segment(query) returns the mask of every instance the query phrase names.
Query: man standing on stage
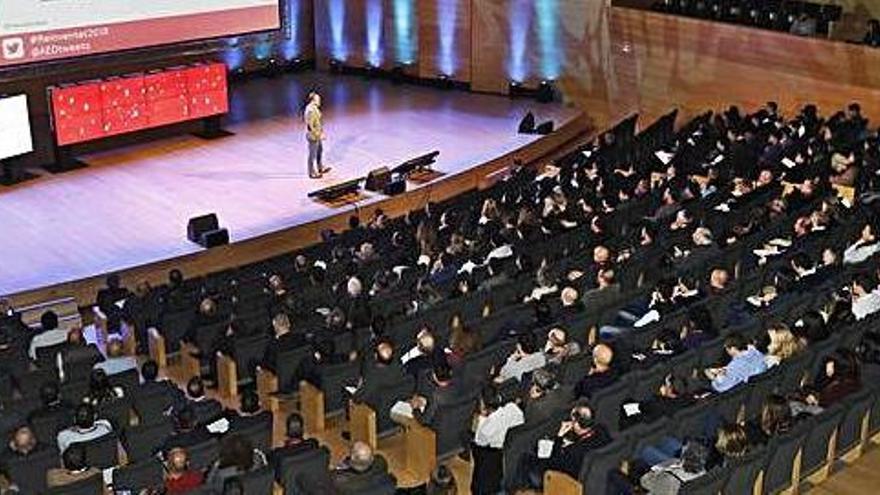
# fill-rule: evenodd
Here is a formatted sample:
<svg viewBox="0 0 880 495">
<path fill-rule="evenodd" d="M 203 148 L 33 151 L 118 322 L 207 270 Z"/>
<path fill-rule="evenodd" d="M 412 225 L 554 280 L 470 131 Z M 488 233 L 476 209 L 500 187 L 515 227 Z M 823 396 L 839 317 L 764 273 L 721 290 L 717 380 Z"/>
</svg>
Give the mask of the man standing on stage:
<svg viewBox="0 0 880 495">
<path fill-rule="evenodd" d="M 309 94 L 309 101 L 304 112 L 304 119 L 307 130 L 306 136 L 309 148 L 308 165 L 309 177 L 313 179 L 319 178 L 331 169 L 323 167 L 322 160 L 322 142 L 324 138 L 322 119 L 322 114 L 320 109 L 321 103 L 321 96 L 315 92 Z"/>
</svg>

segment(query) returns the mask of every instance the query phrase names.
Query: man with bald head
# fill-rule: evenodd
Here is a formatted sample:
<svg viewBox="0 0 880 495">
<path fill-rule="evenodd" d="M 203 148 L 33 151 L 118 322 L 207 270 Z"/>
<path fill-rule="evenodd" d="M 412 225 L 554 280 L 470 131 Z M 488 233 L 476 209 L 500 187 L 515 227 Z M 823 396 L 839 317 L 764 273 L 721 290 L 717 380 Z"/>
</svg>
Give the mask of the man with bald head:
<svg viewBox="0 0 880 495">
<path fill-rule="evenodd" d="M 386 460 L 380 455 L 375 454 L 370 446 L 363 442 L 357 441 L 352 444 L 349 455 L 338 465 L 331 475 L 334 484 L 339 494 L 359 494 L 382 483 L 383 479 L 390 483 L 396 484 L 396 480 L 388 474 L 388 466 Z"/>
<path fill-rule="evenodd" d="M 609 345 L 602 343 L 595 345 L 592 351 L 592 359 L 593 363 L 587 375 L 578 382 L 575 389 L 575 395 L 579 398 L 590 398 L 596 391 L 609 385 L 617 378 L 617 373 L 613 366 L 614 352 Z"/>
</svg>

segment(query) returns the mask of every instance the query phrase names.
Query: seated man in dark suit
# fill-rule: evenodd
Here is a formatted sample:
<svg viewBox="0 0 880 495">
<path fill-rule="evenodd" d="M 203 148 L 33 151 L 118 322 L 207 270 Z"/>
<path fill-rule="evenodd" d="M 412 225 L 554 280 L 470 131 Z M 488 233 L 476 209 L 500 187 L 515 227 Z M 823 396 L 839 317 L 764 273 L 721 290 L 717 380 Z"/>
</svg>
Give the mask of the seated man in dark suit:
<svg viewBox="0 0 880 495">
<path fill-rule="evenodd" d="M 640 423 L 649 424 L 663 417 L 670 417 L 678 411 L 695 403 L 693 395 L 687 392 L 687 383 L 682 378 L 670 373 L 665 378 L 655 394 L 648 398 L 639 398 L 629 401 L 624 401 L 621 407 L 621 429 L 625 429 Z"/>
<path fill-rule="evenodd" d="M 267 346 L 261 364 L 262 367 L 273 372 L 277 372 L 277 364 L 278 355 L 304 346 L 308 343 L 305 334 L 293 331 L 289 316 L 285 313 L 281 312 L 274 315 L 272 323 L 274 334 L 274 338 Z"/>
<path fill-rule="evenodd" d="M 360 385 L 351 398 L 355 401 L 374 405 L 381 401 L 381 397 L 385 390 L 402 382 L 406 377 L 401 366 L 395 358 L 393 343 L 388 340 L 381 340 L 376 344 L 375 355 L 375 363 L 365 363 Z"/>
<path fill-rule="evenodd" d="M 208 398 L 205 394 L 205 387 L 201 377 L 194 377 L 187 383 L 186 394 L 186 406 L 192 409 L 196 417 L 197 424 L 207 424 L 217 419 L 222 413 L 223 407 L 218 401 Z"/>
<path fill-rule="evenodd" d="M 553 416 L 556 412 L 567 408 L 572 399 L 571 392 L 560 387 L 554 374 L 551 370 L 544 368 L 535 371 L 532 375 L 531 383 L 522 404 L 526 424 L 535 425 Z"/>
<path fill-rule="evenodd" d="M 191 447 L 208 441 L 213 438 L 204 426 L 198 423 L 195 412 L 190 406 L 184 406 L 176 415 L 175 433 L 166 439 L 163 443 L 160 450 L 166 459 L 168 454 L 172 449 L 179 448 L 187 449 Z"/>
<path fill-rule="evenodd" d="M 73 409 L 70 404 L 63 400 L 60 395 L 58 384 L 50 382 L 43 385 L 40 391 L 40 397 L 43 405 L 32 412 L 28 417 L 28 423 L 32 424 L 37 423 L 55 425 L 56 431 L 68 427 L 72 424 L 73 416 Z"/>
<path fill-rule="evenodd" d="M 386 460 L 380 455 L 375 455 L 370 446 L 362 442 L 356 442 L 352 444 L 350 453 L 336 468 L 331 475 L 334 484 L 340 495 L 353 495 L 362 493 L 366 490 L 380 484 L 384 480 L 392 486 L 396 485 L 396 480 L 388 474 L 388 466 Z"/>
<path fill-rule="evenodd" d="M 559 471 L 568 475 L 575 479 L 579 478 L 580 470 L 584 460 L 590 451 L 600 448 L 611 441 L 610 436 L 603 426 L 595 422 L 591 409 L 586 403 L 581 402 L 572 409 L 570 417 L 562 421 L 553 443 L 549 456 L 545 458 L 539 458 L 534 454 L 527 454 L 522 458 L 519 471 L 522 485 L 534 488 L 542 487 L 544 473 L 549 470 Z"/>
<path fill-rule="evenodd" d="M 617 377 L 617 372 L 612 366 L 614 355 L 612 348 L 605 344 L 597 344 L 593 349 L 592 356 L 593 360 L 593 364 L 587 375 L 578 382 L 575 389 L 575 395 L 579 398 L 588 398 L 597 390 L 605 387 L 611 384 Z"/>
<path fill-rule="evenodd" d="M 434 365 L 430 380 L 422 394 L 417 394 L 409 401 L 413 408 L 414 417 L 423 425 L 431 427 L 438 410 L 444 406 L 460 399 L 460 392 L 453 382 L 452 369 L 447 363 L 441 361 Z"/>
<path fill-rule="evenodd" d="M 172 381 L 165 379 L 159 379 L 159 368 L 157 363 L 152 360 L 147 360 L 141 367 L 141 374 L 142 382 L 136 390 L 134 395 L 143 396 L 149 396 L 162 395 L 168 397 L 169 401 L 176 406 L 181 406 L 185 398 L 184 394 Z"/>
<path fill-rule="evenodd" d="M 129 297 L 130 291 L 122 286 L 118 275 L 112 274 L 107 277 L 106 281 L 107 287 L 99 290 L 96 296 L 96 304 L 103 314 L 109 317 L 114 314 L 117 315 L 121 312 L 120 308 L 116 306 L 116 302 L 123 301 Z"/>
<path fill-rule="evenodd" d="M 271 454 L 271 458 L 277 480 L 281 474 L 281 463 L 283 459 L 317 450 L 320 446 L 316 439 L 304 439 L 304 426 L 302 416 L 298 413 L 294 412 L 287 417 L 286 426 L 286 435 L 283 446 L 273 450 Z"/>
<path fill-rule="evenodd" d="M 267 429 L 271 429 L 273 416 L 270 411 L 261 410 L 259 396 L 253 390 L 248 390 L 242 394 L 240 402 L 240 407 L 238 412 L 232 411 L 228 411 L 226 416 L 230 423 L 230 432 L 245 430 L 260 424 L 265 425 Z"/>
</svg>

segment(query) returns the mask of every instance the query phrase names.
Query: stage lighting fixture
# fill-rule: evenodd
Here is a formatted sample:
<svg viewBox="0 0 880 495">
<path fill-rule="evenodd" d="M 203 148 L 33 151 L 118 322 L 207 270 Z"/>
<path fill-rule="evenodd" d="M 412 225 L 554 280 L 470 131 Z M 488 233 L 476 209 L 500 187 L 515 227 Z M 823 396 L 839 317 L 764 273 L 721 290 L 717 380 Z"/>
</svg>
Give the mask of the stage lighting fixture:
<svg viewBox="0 0 880 495">
<path fill-rule="evenodd" d="M 536 97 L 537 101 L 541 103 L 549 103 L 555 100 L 556 94 L 555 88 L 553 82 L 549 80 L 542 80 L 539 86 Z"/>
<path fill-rule="evenodd" d="M 437 79 L 440 87 L 446 89 L 453 89 L 455 84 L 455 83 L 451 76 L 447 74 L 440 74 Z"/>
<path fill-rule="evenodd" d="M 402 84 L 406 80 L 405 67 L 400 64 L 396 64 L 391 71 L 391 77 L 392 83 L 397 84 Z"/>
<path fill-rule="evenodd" d="M 275 57 L 269 59 L 264 70 L 267 77 L 272 78 L 280 76 L 284 72 L 284 68 Z"/>
</svg>

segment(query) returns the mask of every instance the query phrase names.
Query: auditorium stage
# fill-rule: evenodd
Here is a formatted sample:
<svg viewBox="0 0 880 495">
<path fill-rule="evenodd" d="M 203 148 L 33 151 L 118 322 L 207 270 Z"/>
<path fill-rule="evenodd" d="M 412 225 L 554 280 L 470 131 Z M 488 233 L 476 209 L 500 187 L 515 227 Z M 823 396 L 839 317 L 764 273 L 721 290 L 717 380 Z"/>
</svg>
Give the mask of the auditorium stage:
<svg viewBox="0 0 880 495">
<path fill-rule="evenodd" d="M 310 191 L 364 175 L 380 165 L 392 166 L 436 149 L 442 152 L 434 168 L 448 175 L 436 183 L 495 159 L 534 144 L 537 137 L 517 135 L 517 124 L 528 109 L 534 109 L 539 120 L 555 119 L 558 127 L 579 117 L 577 111 L 557 104 L 539 105 L 531 101 L 406 85 L 393 85 L 390 81 L 309 73 L 252 81 L 233 88 L 228 128 L 235 136 L 209 142 L 187 135 L 81 157 L 90 167 L 59 175 L 48 176 L 10 188 L 0 188 L 0 294 L 9 295 L 190 255 L 203 250 L 185 239 L 187 218 L 216 211 L 223 226 L 229 228 L 233 243 L 256 238 L 352 210 L 330 208 L 306 198 Z M 306 144 L 299 114 L 306 91 L 318 87 L 323 95 L 326 133 L 325 162 L 334 169 L 321 180 L 309 180 L 306 168 Z M 360 207 L 386 198 L 371 194 Z M 420 186 L 428 199 L 434 184 Z M 55 293 L 64 295 L 64 286 Z"/>
</svg>

